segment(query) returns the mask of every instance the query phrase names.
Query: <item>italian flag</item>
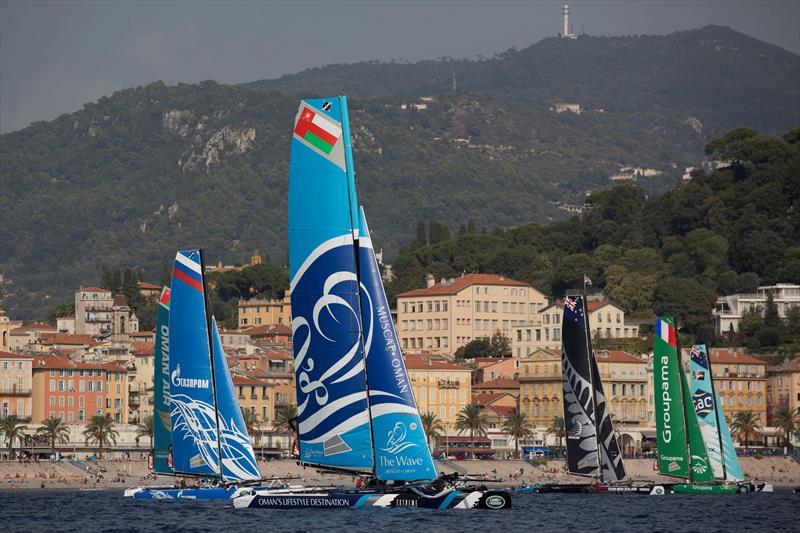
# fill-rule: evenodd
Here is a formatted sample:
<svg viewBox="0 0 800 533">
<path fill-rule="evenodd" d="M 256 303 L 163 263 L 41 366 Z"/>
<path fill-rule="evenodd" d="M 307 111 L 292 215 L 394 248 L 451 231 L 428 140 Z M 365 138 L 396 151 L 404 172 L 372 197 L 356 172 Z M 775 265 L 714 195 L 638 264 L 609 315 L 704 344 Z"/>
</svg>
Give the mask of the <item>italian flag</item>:
<svg viewBox="0 0 800 533">
<path fill-rule="evenodd" d="M 304 107 L 301 113 L 294 130 L 294 133 L 324 153 L 329 155 L 342 133 L 341 127 L 336 123 L 321 113 L 313 111 L 308 107 Z"/>
</svg>

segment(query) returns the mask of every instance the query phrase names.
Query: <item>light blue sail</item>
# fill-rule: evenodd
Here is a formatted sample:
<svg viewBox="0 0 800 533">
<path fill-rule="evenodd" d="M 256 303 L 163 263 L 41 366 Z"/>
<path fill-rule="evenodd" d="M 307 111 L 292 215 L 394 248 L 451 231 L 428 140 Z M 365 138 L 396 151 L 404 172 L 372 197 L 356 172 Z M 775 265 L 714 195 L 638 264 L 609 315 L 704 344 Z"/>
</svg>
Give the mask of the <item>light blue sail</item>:
<svg viewBox="0 0 800 533">
<path fill-rule="evenodd" d="M 169 287 L 163 287 L 157 309 L 154 357 L 154 378 L 153 449 L 153 472 L 165 474 L 172 474 L 171 443 L 171 424 L 169 362 L 169 325 L 170 291 Z"/>
<path fill-rule="evenodd" d="M 170 395 L 172 431 L 173 465 L 175 472 L 199 475 L 219 475 L 218 457 L 219 444 L 217 434 L 216 410 L 212 379 L 208 324 L 205 304 L 202 267 L 199 250 L 178 251 L 175 258 L 171 285 L 172 297 L 169 321 L 170 344 L 169 349 Z"/>
<path fill-rule="evenodd" d="M 245 425 L 242 413 L 236 398 L 235 390 L 229 370 L 217 326 L 216 321 L 212 319 L 212 337 L 214 345 L 213 354 L 216 397 L 216 404 L 218 409 L 220 449 L 222 454 L 222 478 L 227 481 L 240 481 L 260 479 L 260 474 L 249 434 Z"/>
<path fill-rule="evenodd" d="M 730 436 L 719 397 L 713 386 L 710 362 L 705 345 L 693 345 L 690 351 L 690 388 L 694 408 L 715 478 L 731 481 L 739 481 L 744 479 L 743 473 Z"/>
<path fill-rule="evenodd" d="M 373 470 L 373 457 L 361 331 L 361 315 L 354 239 L 359 235 L 357 203 L 345 97 L 302 101 L 295 120 L 291 148 L 289 192 L 289 243 L 293 338 L 298 406 L 300 461 L 307 463 L 358 470 Z"/>
<path fill-rule="evenodd" d="M 377 478 L 385 480 L 432 480 L 437 476 L 395 330 L 380 274 L 363 209 L 359 212 L 361 233 L 359 240 L 360 258 L 361 300 L 364 344 L 367 357 L 367 369 L 369 398 L 375 450 L 375 470 Z"/>
</svg>

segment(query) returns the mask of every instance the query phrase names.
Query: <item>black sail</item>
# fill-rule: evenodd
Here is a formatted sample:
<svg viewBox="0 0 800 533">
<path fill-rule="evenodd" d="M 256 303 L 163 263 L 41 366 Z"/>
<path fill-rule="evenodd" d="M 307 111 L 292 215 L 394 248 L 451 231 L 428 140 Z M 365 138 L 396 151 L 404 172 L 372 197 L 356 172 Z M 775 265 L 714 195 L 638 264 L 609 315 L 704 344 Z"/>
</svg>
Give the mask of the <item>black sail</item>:
<svg viewBox="0 0 800 533">
<path fill-rule="evenodd" d="M 619 481 L 625 479 L 626 474 L 619 446 L 614 431 L 611 415 L 608 409 L 598 369 L 596 359 L 591 357 L 592 379 L 595 396 L 595 419 L 597 423 L 597 431 L 600 445 L 599 450 L 602 466 L 602 473 L 601 480 L 606 481 Z"/>
<path fill-rule="evenodd" d="M 595 407 L 592 382 L 592 364 L 590 364 L 588 330 L 586 326 L 587 315 L 584 296 L 566 298 L 563 311 L 562 332 L 562 381 L 564 397 L 564 418 L 566 434 L 567 456 L 567 465 L 570 473 L 587 476 L 600 476 L 596 426 L 594 417 Z"/>
</svg>

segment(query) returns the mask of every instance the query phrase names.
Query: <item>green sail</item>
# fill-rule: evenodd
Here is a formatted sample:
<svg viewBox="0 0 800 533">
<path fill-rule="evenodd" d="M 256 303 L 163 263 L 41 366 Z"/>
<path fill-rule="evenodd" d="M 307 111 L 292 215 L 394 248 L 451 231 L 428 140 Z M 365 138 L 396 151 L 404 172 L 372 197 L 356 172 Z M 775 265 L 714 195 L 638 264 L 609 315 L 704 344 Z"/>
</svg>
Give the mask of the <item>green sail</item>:
<svg viewBox="0 0 800 533">
<path fill-rule="evenodd" d="M 692 474 L 690 478 L 692 481 L 700 483 L 709 483 L 715 481 L 713 470 L 708 456 L 692 401 L 688 380 L 681 364 L 680 371 L 680 376 L 683 381 L 684 403 L 686 407 L 686 411 L 689 439 L 689 448 L 691 452 L 691 466 Z"/>
<path fill-rule="evenodd" d="M 680 377 L 681 373 L 677 353 L 676 334 L 673 317 L 662 317 L 657 319 L 654 346 L 653 370 L 654 374 L 654 396 L 656 420 L 658 455 L 658 472 L 663 475 L 686 478 L 690 477 L 684 408 L 682 397 Z"/>
</svg>

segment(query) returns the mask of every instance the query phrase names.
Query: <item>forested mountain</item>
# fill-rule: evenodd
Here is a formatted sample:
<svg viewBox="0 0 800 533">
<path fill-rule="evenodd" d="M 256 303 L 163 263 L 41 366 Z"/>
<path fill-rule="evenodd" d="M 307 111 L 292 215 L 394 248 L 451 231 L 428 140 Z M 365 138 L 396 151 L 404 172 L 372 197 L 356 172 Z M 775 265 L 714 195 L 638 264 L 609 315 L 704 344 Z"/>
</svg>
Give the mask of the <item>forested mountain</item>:
<svg viewBox="0 0 800 533">
<path fill-rule="evenodd" d="M 314 69 L 278 80 L 233 86 L 208 82 L 167 86 L 161 82 L 121 91 L 53 120 L 0 136 L 0 211 L 2 218 L 0 285 L 6 309 L 20 318 L 44 317 L 53 305 L 69 297 L 79 284 L 96 284 L 102 271 L 129 268 L 142 271 L 147 279 L 157 280 L 179 246 L 200 245 L 213 262 L 242 262 L 257 249 L 277 265 L 286 263 L 286 202 L 288 150 L 297 97 L 344 92 L 350 95 L 351 119 L 360 198 L 368 212 L 376 243 L 387 251 L 390 261 L 402 243 L 411 242 L 418 219 L 438 221 L 453 232 L 472 218 L 479 227 L 511 227 L 566 218 L 557 202 L 583 203 L 586 192 L 607 186 L 610 174 L 627 165 L 656 168 L 664 174 L 639 182 L 649 194 L 669 187 L 686 166 L 700 162 L 709 135 L 743 124 L 770 132 L 784 131 L 800 122 L 800 60 L 798 56 L 724 28 L 710 27 L 661 37 L 547 39 L 522 51 L 509 51 L 487 60 L 465 61 L 438 60 L 413 64 L 363 63 Z M 582 114 L 549 110 L 558 102 L 581 104 Z M 459 85 L 452 92 L 453 70 Z"/>
<path fill-rule="evenodd" d="M 676 316 L 684 326 L 708 339 L 710 314 L 717 296 L 742 292 L 754 292 L 758 284 L 800 283 L 800 128 L 792 129 L 780 138 L 741 127 L 705 146 L 710 157 L 732 161 L 731 166 L 710 172 L 696 170 L 691 179 L 662 194 L 646 197 L 643 190 L 633 185 L 618 185 L 593 194 L 588 198 L 589 209 L 582 216 L 546 225 L 530 224 L 507 230 L 497 229 L 486 234 L 466 228 L 461 237 L 451 240 L 431 239 L 434 231 L 425 232 L 423 227 L 414 243 L 402 249 L 392 268 L 396 279 L 386 288 L 391 298 L 399 292 L 423 286 L 427 272 L 439 279 L 475 272 L 496 273 L 529 282 L 552 298 L 563 297 L 566 290 L 581 287 L 585 276 L 634 316 L 650 319 L 661 313 Z"/>
</svg>

